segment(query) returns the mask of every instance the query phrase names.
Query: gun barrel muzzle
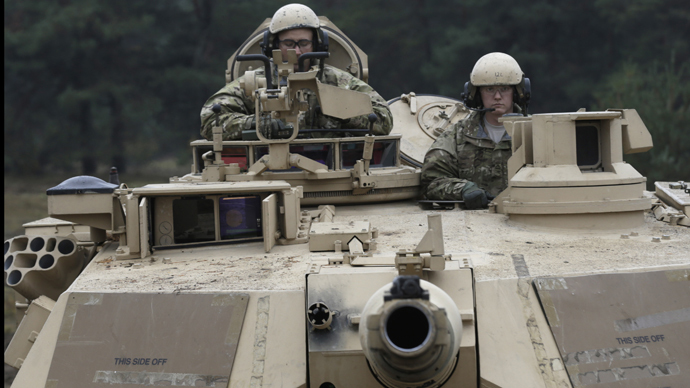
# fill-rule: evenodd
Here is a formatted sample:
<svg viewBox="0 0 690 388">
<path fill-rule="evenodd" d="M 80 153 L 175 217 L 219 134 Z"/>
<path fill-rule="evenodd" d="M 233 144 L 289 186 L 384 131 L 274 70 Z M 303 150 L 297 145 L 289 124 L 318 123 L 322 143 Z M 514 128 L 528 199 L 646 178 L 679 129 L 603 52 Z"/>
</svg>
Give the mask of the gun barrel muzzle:
<svg viewBox="0 0 690 388">
<path fill-rule="evenodd" d="M 389 290 L 393 291 L 397 286 L 387 285 L 376 292 L 369 300 L 364 309 L 359 327 L 360 341 L 366 357 L 376 378 L 387 387 L 436 387 L 442 385 L 452 374 L 456 363 L 462 332 L 462 322 L 459 311 L 451 298 L 440 288 L 428 282 L 417 279 L 420 291 L 419 295 L 391 297 Z"/>
</svg>

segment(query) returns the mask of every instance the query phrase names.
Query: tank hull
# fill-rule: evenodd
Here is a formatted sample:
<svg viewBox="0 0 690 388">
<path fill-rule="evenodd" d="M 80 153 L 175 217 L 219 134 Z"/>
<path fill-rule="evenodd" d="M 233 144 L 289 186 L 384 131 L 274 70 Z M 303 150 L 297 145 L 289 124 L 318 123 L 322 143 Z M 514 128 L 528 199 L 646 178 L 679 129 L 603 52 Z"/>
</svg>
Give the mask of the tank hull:
<svg viewBox="0 0 690 388">
<path fill-rule="evenodd" d="M 368 371 L 361 346 L 357 341 L 335 341 L 330 353 L 319 351 L 306 339 L 315 335 L 306 318 L 305 307 L 310 299 L 327 299 L 340 322 L 346 322 L 352 293 L 309 293 L 310 277 L 351 274 L 350 285 L 359 275 L 392 278 L 398 273 L 392 265 L 360 266 L 328 263 L 342 258 L 343 252 L 309 252 L 307 244 L 277 245 L 269 253 L 257 254 L 263 248 L 261 242 L 155 250 L 149 259 L 115 260 L 118 243 L 107 243 L 60 299 L 19 373 L 14 386 L 41 386 L 57 380 L 59 386 L 101 386 L 104 382 L 136 386 L 144 381 L 204 381 L 207 386 L 242 387 L 261 380 L 263 386 L 318 386 L 325 381 L 348 385 L 351 368 Z M 666 365 L 662 372 L 655 370 L 639 381 L 670 385 L 684 377 L 679 371 L 686 370 L 690 361 L 680 346 L 688 339 L 679 335 L 688 329 L 688 320 L 683 318 L 690 298 L 677 298 L 676 303 L 659 306 L 651 296 L 634 307 L 635 318 L 657 314 L 671 320 L 675 311 L 681 317 L 665 325 L 618 332 L 609 329 L 606 336 L 596 336 L 580 349 L 567 342 L 593 331 L 605 331 L 597 309 L 588 312 L 582 291 L 596 288 L 601 301 L 610 303 L 607 319 L 622 322 L 626 317 L 626 298 L 639 294 L 638 283 L 664 285 L 657 297 L 673 292 L 690 293 L 688 286 L 690 234 L 686 228 L 673 227 L 645 214 L 644 224 L 632 230 L 603 231 L 561 230 L 527 227 L 501 214 L 456 209 L 441 211 L 448 268 L 471 268 L 473 280 L 461 282 L 455 287 L 471 290 L 467 297 L 456 299 L 460 312 L 473 323 L 463 336 L 463 346 L 469 346 L 453 375 L 467 386 L 476 386 L 477 377 L 488 386 L 540 386 L 581 384 L 606 374 L 598 361 L 575 361 L 574 354 L 602 349 L 629 350 L 628 338 L 647 337 L 645 359 L 639 358 L 639 365 Z M 422 210 L 411 200 L 383 204 L 338 206 L 333 221 L 346 223 L 366 219 L 379 230 L 374 258 L 390 261 L 398 250 L 412 247 L 426 229 L 427 211 Z M 574 303 L 585 303 L 585 310 L 574 316 L 563 291 L 564 284 L 579 292 Z M 620 289 L 611 297 L 606 275 L 642 277 L 615 281 Z M 424 279 L 448 288 L 435 272 L 427 272 Z M 360 375 L 362 386 L 378 386 L 372 375 Z M 611 373 L 618 377 L 632 362 L 618 359 L 620 366 Z M 73 360 L 79 359 L 79 373 L 64 373 Z M 669 351 L 669 360 L 657 363 L 661 346 Z M 193 338 L 192 342 L 170 344 L 170 337 Z M 654 244 L 651 237 L 667 234 L 671 238 Z M 346 326 L 332 328 L 330 335 L 353 329 Z M 637 232 L 637 236 L 621 240 L 621 233 Z M 473 362 L 478 362 L 476 373 L 467 373 Z M 599 328 L 582 327 L 588 319 Z M 215 361 L 208 351 L 225 356 Z M 437 274 L 449 277 L 452 272 L 442 271 Z M 668 343 L 674 335 L 675 347 Z M 338 364 L 326 363 L 341 358 Z"/>
</svg>

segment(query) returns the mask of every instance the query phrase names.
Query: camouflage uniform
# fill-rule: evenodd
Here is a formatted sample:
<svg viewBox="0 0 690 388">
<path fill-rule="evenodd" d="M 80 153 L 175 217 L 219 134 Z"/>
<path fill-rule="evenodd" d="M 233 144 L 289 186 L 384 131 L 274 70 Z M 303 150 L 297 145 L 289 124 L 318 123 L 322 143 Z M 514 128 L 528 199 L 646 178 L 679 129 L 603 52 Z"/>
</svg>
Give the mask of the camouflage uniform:
<svg viewBox="0 0 690 388">
<path fill-rule="evenodd" d="M 470 181 L 495 196 L 505 189 L 508 185 L 507 174 L 507 161 L 511 155 L 511 138 L 506 132 L 499 143 L 493 142 L 483 128 L 483 114 L 473 112 L 467 117 L 439 136 L 426 153 L 421 177 L 423 193 L 427 199 L 446 200 L 463 200 L 461 192 L 466 183 Z"/>
<path fill-rule="evenodd" d="M 212 140 L 212 127 L 215 121 L 211 107 L 216 103 L 221 104 L 221 113 L 218 119 L 223 128 L 223 140 L 234 140 L 242 138 L 242 131 L 252 129 L 251 125 L 255 110 L 254 102 L 246 96 L 240 87 L 240 77 L 228 84 L 206 101 L 201 112 L 201 135 L 207 139 Z M 390 133 L 393 125 L 392 115 L 385 100 L 369 85 L 357 78 L 337 68 L 326 65 L 321 82 L 339 87 L 364 93 L 370 96 L 373 110 L 379 118 L 373 127 L 373 134 L 378 135 L 385 135 Z M 344 120 L 326 116 L 317 111 L 317 97 L 312 93 L 308 93 L 309 108 L 308 112 L 300 112 L 299 125 L 301 129 L 369 129 L 368 115 L 364 115 Z M 339 137 L 345 135 L 338 133 L 313 133 L 312 137 Z M 257 74 L 264 74 L 264 68 L 257 68 Z M 273 80 L 278 80 L 277 73 L 274 68 L 274 75 Z"/>
</svg>

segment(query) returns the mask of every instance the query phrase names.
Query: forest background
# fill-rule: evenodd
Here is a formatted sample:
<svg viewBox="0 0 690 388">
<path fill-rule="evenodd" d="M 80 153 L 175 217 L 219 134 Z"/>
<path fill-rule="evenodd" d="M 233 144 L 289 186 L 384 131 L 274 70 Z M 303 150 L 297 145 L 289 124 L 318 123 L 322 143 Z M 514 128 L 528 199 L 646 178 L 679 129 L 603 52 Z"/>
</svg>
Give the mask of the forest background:
<svg viewBox="0 0 690 388">
<path fill-rule="evenodd" d="M 254 29 L 287 1 L 265 0 L 107 0 L 4 0 L 4 107 L 5 239 L 22 233 L 22 223 L 46 216 L 45 190 L 72 176 L 86 174 L 108 179 L 108 168 L 118 166 L 121 181 L 133 188 L 150 181 L 165 182 L 169 176 L 188 173 L 191 158 L 188 143 L 199 138 L 199 112 L 204 101 L 223 86 L 226 61 Z M 515 57 L 532 83 L 531 113 L 635 107 L 653 136 L 654 148 L 648 152 L 624 157 L 648 178 L 648 190 L 656 180 L 690 180 L 690 3 L 686 0 L 496 0 L 489 2 L 481 0 L 303 0 L 319 15 L 325 15 L 369 55 L 370 83 L 387 101 L 409 92 L 444 95 L 458 99 L 478 57 L 499 50 Z M 14 329 L 13 293 L 5 292 L 5 345 Z"/>
<path fill-rule="evenodd" d="M 53 0 L 5 1 L 4 174 L 30 176 L 48 173 L 66 178 L 78 174 L 98 175 L 106 180 L 108 167 L 117 165 L 121 174 L 153 168 L 162 161 L 174 161 L 181 176 L 188 171 L 190 162 L 189 141 L 199 138 L 199 110 L 206 99 L 223 86 L 227 59 L 265 18 L 270 17 L 286 1 L 170 0 L 129 1 Z M 636 108 L 652 134 L 655 147 L 649 152 L 625 158 L 652 181 L 689 179 L 687 167 L 690 163 L 690 4 L 685 0 L 484 1 L 480 0 L 392 1 L 387 0 L 303 1 L 319 15 L 327 16 L 369 55 L 370 83 L 386 100 L 411 92 L 437 94 L 458 98 L 476 60 L 487 52 L 502 51 L 514 56 L 532 82 L 531 113 L 618 108 Z"/>
</svg>

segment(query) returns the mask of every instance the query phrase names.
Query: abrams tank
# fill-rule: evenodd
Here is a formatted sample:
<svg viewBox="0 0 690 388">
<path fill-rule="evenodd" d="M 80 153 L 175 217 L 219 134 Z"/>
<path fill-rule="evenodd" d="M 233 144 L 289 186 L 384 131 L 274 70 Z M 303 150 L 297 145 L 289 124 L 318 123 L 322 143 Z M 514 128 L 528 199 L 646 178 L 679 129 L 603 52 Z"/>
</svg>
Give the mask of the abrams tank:
<svg viewBox="0 0 690 388">
<path fill-rule="evenodd" d="M 271 115 L 293 125 L 287 133 L 273 133 L 257 125 L 254 140 L 222 141 L 220 127 L 214 128 L 214 139 L 192 141 L 192 172 L 165 183 L 133 188 L 92 177 L 75 177 L 47 190 L 49 217 L 25 225 L 25 234 L 5 241 L 5 282 L 30 301 L 20 312 L 24 317 L 5 355 L 5 363 L 20 369 L 12 387 L 105 387 L 178 386 L 233 387 L 649 387 L 682 387 L 688 379 L 690 336 L 690 196 L 685 182 L 655 182 L 655 192 L 645 191 L 646 178 L 623 160 L 623 154 L 647 151 L 652 145 L 651 136 L 635 110 L 584 111 L 503 118 L 513 142 L 513 155 L 508 164 L 510 186 L 484 210 L 466 211 L 461 202 L 418 201 L 420 169 L 424 154 L 434 138 L 469 112 L 459 101 L 445 97 L 410 93 L 389 101 L 395 124 L 390 136 L 369 136 L 366 128 L 346 136 L 317 139 L 300 136 L 298 114 L 304 109 L 303 88 L 316 93 L 325 114 L 342 119 L 371 112 L 368 100 L 355 92 L 331 89 L 318 81 L 317 70 L 292 74 L 294 59 L 281 63 L 286 81 L 278 87 L 249 69 L 252 60 L 270 60 L 257 54 L 267 19 L 228 61 L 227 81 L 245 73 L 245 92 L 257 100 L 257 115 Z M 367 56 L 326 18 L 320 18 L 331 39 L 327 62 L 368 80 Z"/>
</svg>

